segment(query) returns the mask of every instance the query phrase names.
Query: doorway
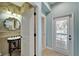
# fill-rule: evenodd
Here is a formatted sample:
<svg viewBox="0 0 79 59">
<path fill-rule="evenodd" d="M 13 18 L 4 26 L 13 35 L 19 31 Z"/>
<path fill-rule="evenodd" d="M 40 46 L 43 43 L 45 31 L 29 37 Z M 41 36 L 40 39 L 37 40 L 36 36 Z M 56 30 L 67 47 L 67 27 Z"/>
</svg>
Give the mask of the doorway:
<svg viewBox="0 0 79 59">
<path fill-rule="evenodd" d="M 21 55 L 23 56 L 27 55 L 25 56 L 34 56 L 34 11 L 36 10 L 37 15 L 36 13 L 36 20 L 37 18 L 36 23 L 36 55 L 39 56 L 40 56 L 42 52 L 41 45 L 42 47 L 41 40 L 41 31 L 40 33 L 41 29 L 41 6 L 40 8 L 41 3 L 38 3 L 38 4 L 35 2 L 29 2 L 29 4 L 33 7 L 31 9 L 23 13 L 23 18 L 22 23 L 21 27 L 22 26 L 21 30 L 22 38 L 23 36 L 21 43 Z M 29 17 L 28 18 L 28 16 L 29 16 Z"/>
<path fill-rule="evenodd" d="M 55 17 L 54 20 L 54 29 L 53 36 L 54 34 L 53 38 L 54 36 L 54 41 L 53 39 L 54 43 L 53 46 L 54 44 L 54 50 L 61 53 L 65 55 L 72 55 L 73 53 L 73 22 L 72 15 L 66 15 L 68 16 Z"/>
</svg>

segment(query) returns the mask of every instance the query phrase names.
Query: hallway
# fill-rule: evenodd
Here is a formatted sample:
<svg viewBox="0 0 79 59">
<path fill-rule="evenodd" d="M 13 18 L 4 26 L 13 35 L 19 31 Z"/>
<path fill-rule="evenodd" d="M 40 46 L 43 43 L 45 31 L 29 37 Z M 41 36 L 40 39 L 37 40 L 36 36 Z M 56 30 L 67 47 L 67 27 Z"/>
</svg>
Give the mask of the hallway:
<svg viewBox="0 0 79 59">
<path fill-rule="evenodd" d="M 78 43 L 79 41 L 79 25 L 78 27 L 79 23 L 79 13 L 78 15 L 79 11 L 79 3 L 73 2 L 75 3 L 67 2 L 61 2 L 63 3 L 57 2 L 39 2 L 41 3 L 32 2 L 34 3 L 30 2 L 21 2 L 21 4 L 18 2 L 14 3 L 10 2 L 3 2 L 5 3 L 0 3 L 0 20 L 1 18 L 0 23 L 0 52 L 1 56 L 5 56 L 6 55 L 11 56 L 11 52 L 12 52 L 12 56 L 43 56 L 67 56 L 65 55 L 70 56 L 79 55 L 79 45 L 78 47 L 79 43 Z M 14 42 L 17 40 L 20 39 L 20 45 L 18 40 L 18 42 Z M 20 38 L 16 38 L 18 37 L 20 36 Z M 12 42 L 12 44 L 9 43 Z M 19 50 L 14 50 L 17 49 Z"/>
<path fill-rule="evenodd" d="M 64 55 L 58 52 L 51 50 L 47 48 L 45 49 L 44 49 L 42 54 L 44 55 L 42 56 L 64 56 Z"/>
</svg>

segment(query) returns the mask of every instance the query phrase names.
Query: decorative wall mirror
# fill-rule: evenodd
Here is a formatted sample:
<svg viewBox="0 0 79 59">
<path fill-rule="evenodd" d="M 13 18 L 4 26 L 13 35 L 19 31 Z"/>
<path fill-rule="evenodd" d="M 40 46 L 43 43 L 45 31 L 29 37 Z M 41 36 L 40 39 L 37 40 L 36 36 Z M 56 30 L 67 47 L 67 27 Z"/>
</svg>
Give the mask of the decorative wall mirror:
<svg viewBox="0 0 79 59">
<path fill-rule="evenodd" d="M 6 19 L 5 19 L 3 23 L 5 28 L 7 28 L 9 30 L 19 30 L 21 25 L 19 20 L 15 18 L 10 17 Z"/>
</svg>

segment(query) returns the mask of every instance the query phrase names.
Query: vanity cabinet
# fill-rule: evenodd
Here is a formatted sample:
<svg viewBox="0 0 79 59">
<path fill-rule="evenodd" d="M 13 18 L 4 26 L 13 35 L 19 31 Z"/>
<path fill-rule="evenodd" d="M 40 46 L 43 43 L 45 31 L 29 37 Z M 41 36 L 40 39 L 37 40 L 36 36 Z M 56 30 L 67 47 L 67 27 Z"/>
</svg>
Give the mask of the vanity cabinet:
<svg viewBox="0 0 79 59">
<path fill-rule="evenodd" d="M 8 44 L 9 48 L 9 55 L 12 56 L 13 51 L 18 50 L 18 52 L 21 52 L 21 37 L 16 37 L 14 38 L 13 36 L 12 38 L 8 38 L 8 41 L 7 39 L 9 46 Z"/>
</svg>

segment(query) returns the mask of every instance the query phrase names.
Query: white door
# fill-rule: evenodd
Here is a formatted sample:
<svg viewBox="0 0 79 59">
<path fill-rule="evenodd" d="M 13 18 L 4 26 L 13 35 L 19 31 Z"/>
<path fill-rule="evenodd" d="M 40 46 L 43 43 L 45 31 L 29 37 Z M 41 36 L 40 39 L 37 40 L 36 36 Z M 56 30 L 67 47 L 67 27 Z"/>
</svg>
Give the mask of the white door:
<svg viewBox="0 0 79 59">
<path fill-rule="evenodd" d="M 73 32 L 72 28 L 73 30 L 72 25 L 72 16 L 65 16 L 63 17 L 58 17 L 54 18 L 54 36 L 55 34 L 54 38 L 55 40 L 54 41 L 55 43 L 54 44 L 55 50 L 65 55 L 71 55 L 72 53 L 72 48 L 73 44 L 72 41 L 73 43 L 72 38 L 72 30 Z"/>
</svg>

